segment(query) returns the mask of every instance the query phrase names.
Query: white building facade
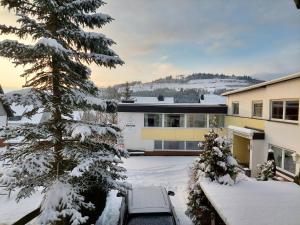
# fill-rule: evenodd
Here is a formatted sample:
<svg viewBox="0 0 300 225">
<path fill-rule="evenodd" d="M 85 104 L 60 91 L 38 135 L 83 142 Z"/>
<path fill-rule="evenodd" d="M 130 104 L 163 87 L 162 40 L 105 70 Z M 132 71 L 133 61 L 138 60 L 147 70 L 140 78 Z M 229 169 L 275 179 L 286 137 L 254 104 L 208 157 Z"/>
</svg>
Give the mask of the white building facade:
<svg viewBox="0 0 300 225">
<path fill-rule="evenodd" d="M 212 105 L 190 104 L 149 104 L 127 103 L 121 103 L 118 107 L 118 122 L 123 132 L 125 147 L 130 150 L 153 151 L 199 151 L 198 143 L 203 140 L 204 133 L 207 133 L 213 122 L 215 118 L 218 127 L 224 128 L 225 124 L 225 116 L 227 112 L 227 105 Z"/>
<path fill-rule="evenodd" d="M 252 170 L 253 176 L 257 174 L 257 164 L 265 162 L 270 148 L 274 153 L 278 174 L 290 180 L 299 173 L 300 167 L 300 114 L 299 110 L 300 88 L 300 73 L 292 75 L 262 83 L 238 90 L 224 93 L 224 96 L 227 96 L 228 114 L 226 120 L 226 124 L 230 126 L 229 133 L 233 140 L 233 152 L 238 161 L 247 166 Z M 253 135 L 259 138 L 253 139 Z"/>
</svg>

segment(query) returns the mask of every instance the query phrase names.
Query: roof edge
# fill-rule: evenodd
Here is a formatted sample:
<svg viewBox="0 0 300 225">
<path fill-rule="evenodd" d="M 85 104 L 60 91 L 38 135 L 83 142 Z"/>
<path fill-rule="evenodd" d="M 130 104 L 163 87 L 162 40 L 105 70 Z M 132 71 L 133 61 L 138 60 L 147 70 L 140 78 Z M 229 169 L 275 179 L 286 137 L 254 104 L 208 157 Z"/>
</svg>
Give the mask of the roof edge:
<svg viewBox="0 0 300 225">
<path fill-rule="evenodd" d="M 226 92 L 220 95 L 224 96 L 228 96 L 229 95 L 238 93 L 252 90 L 268 86 L 274 84 L 279 83 L 293 79 L 300 78 L 300 72 L 299 72 L 286 76 L 282 77 L 268 81 L 263 82 L 258 84 L 252 85 L 248 87 L 241 88 L 236 90 Z"/>
</svg>

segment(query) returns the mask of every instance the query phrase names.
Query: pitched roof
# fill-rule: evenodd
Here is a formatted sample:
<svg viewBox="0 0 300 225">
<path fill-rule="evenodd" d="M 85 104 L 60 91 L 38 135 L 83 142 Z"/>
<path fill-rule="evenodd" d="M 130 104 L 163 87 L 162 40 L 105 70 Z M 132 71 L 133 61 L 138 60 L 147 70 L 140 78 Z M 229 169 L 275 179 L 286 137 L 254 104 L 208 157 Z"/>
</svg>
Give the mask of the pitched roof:
<svg viewBox="0 0 300 225">
<path fill-rule="evenodd" d="M 268 81 L 253 85 L 243 88 L 242 88 L 235 90 L 226 92 L 222 94 L 222 96 L 226 96 L 237 93 L 253 90 L 259 88 L 265 87 L 270 85 L 283 82 L 294 79 L 300 78 L 300 72 L 293 74 L 283 77 L 275 79 Z"/>
</svg>

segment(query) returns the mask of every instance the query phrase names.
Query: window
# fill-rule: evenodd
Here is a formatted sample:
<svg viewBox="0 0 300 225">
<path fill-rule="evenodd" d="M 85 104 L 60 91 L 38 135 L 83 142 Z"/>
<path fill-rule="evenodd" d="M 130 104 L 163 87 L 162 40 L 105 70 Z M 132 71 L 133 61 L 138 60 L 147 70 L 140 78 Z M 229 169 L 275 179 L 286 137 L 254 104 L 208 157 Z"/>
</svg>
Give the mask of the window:
<svg viewBox="0 0 300 225">
<path fill-rule="evenodd" d="M 144 117 L 144 126 L 147 127 L 162 127 L 162 115 L 160 114 L 145 114 Z"/>
<path fill-rule="evenodd" d="M 274 151 L 275 161 L 277 167 L 292 174 L 295 174 L 296 170 L 296 164 L 293 159 L 293 155 L 292 157 L 293 152 L 289 150 L 279 147 L 278 146 L 270 145 L 270 148 Z"/>
<path fill-rule="evenodd" d="M 198 127 L 203 128 L 207 127 L 207 114 L 187 114 L 187 127 Z"/>
<path fill-rule="evenodd" d="M 165 114 L 165 127 L 184 127 L 184 114 Z"/>
<path fill-rule="evenodd" d="M 224 115 L 210 114 L 209 117 L 209 127 L 224 127 L 225 116 Z"/>
<path fill-rule="evenodd" d="M 255 117 L 262 117 L 263 111 L 263 103 L 261 102 L 253 102 L 253 109 L 252 116 Z"/>
<path fill-rule="evenodd" d="M 271 102 L 271 118 L 274 119 L 284 120 L 293 121 L 298 121 L 299 119 L 299 100 L 275 100 Z"/>
<path fill-rule="evenodd" d="M 200 150 L 199 143 L 199 141 L 186 141 L 186 150 Z"/>
<path fill-rule="evenodd" d="M 164 141 L 164 149 L 175 150 L 184 150 L 184 141 Z"/>
<path fill-rule="evenodd" d="M 232 114 L 234 115 L 238 115 L 239 113 L 239 103 L 237 102 L 233 102 L 232 105 Z"/>
<path fill-rule="evenodd" d="M 154 149 L 162 149 L 162 141 L 160 140 L 155 140 L 154 143 Z"/>
<path fill-rule="evenodd" d="M 276 166 L 281 168 L 282 166 L 282 149 L 275 146 L 271 146 L 271 148 L 274 152 L 274 154 Z"/>
<path fill-rule="evenodd" d="M 272 101 L 272 118 L 275 119 L 283 119 L 283 101 Z"/>
<path fill-rule="evenodd" d="M 299 107 L 299 101 L 286 101 L 285 110 L 285 120 L 291 120 L 298 121 Z"/>
</svg>

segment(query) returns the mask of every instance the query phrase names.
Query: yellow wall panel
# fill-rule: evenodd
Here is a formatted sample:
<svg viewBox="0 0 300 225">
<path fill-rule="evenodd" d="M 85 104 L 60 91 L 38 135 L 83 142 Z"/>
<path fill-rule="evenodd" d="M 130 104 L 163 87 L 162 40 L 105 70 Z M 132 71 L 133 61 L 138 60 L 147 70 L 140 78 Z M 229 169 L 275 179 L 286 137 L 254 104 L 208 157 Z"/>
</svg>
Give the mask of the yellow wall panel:
<svg viewBox="0 0 300 225">
<path fill-rule="evenodd" d="M 250 149 L 249 151 L 250 145 L 250 140 L 236 135 L 234 135 L 233 138 L 233 153 L 234 157 L 238 160 L 238 163 L 243 164 L 249 167 L 250 157 Z"/>
<path fill-rule="evenodd" d="M 200 141 L 204 140 L 204 134 L 208 133 L 209 129 L 191 128 L 142 128 L 141 133 L 141 138 L 145 140 L 159 140 L 180 141 Z M 224 129 L 223 130 L 220 134 L 223 135 L 226 133 Z"/>
<path fill-rule="evenodd" d="M 246 118 L 234 116 L 226 116 L 225 119 L 225 124 L 227 128 L 230 125 L 242 127 L 248 127 L 257 129 L 262 130 L 266 129 L 265 128 L 265 121 L 263 120 L 250 118 Z"/>
</svg>

